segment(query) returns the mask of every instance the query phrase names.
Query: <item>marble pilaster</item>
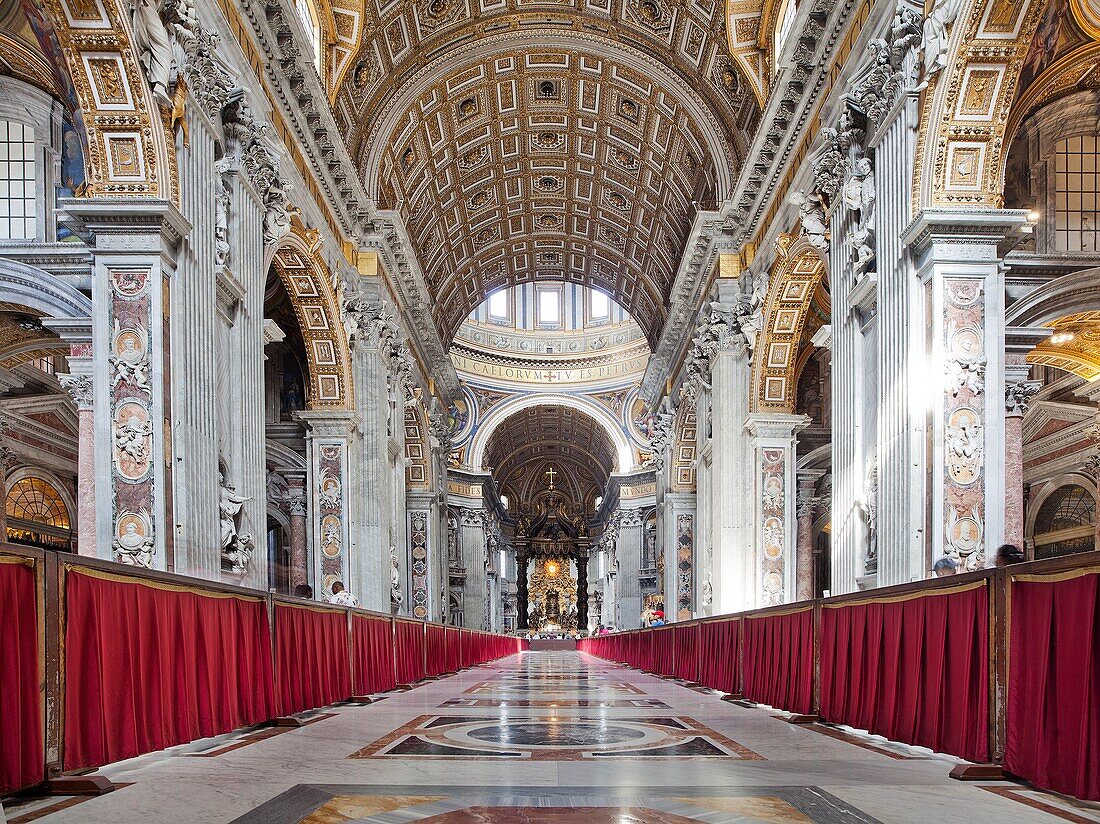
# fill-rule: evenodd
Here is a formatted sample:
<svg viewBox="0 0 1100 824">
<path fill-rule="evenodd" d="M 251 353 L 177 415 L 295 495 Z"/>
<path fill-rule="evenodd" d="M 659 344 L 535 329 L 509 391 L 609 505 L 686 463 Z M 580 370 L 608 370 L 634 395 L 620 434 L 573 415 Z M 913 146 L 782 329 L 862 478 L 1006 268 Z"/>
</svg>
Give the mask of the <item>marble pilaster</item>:
<svg viewBox="0 0 1100 824">
<path fill-rule="evenodd" d="M 999 244 L 1026 224 L 1026 213 L 1016 210 L 922 213 L 906 232 L 905 240 L 914 247 L 919 273 L 930 294 L 930 336 L 928 340 L 926 390 L 931 399 L 932 489 L 930 499 L 931 544 L 928 561 L 946 554 L 956 560 L 962 570 L 977 569 L 992 563 L 991 551 L 1005 540 L 1005 473 L 986 469 L 1005 456 L 1004 367 L 1004 280 Z"/>
<path fill-rule="evenodd" d="M 486 608 L 489 590 L 486 553 L 486 523 L 487 513 L 481 508 L 464 507 L 461 511 L 459 522 L 459 540 L 463 563 L 467 573 L 464 594 L 464 616 L 465 626 L 474 629 L 487 629 L 489 617 Z"/>
<path fill-rule="evenodd" d="M 165 432 L 172 415 L 170 385 L 170 312 L 166 303 L 181 238 L 190 231 L 190 224 L 170 202 L 105 197 L 61 200 L 62 219 L 79 231 L 93 234 L 93 301 L 99 309 L 93 317 L 92 338 L 95 442 L 111 445 L 95 452 L 96 483 L 97 554 L 137 566 L 170 570 L 174 569 L 172 459 Z"/>
<path fill-rule="evenodd" d="M 94 407 L 94 388 L 92 380 L 90 358 L 69 357 L 70 374 L 57 376 L 62 385 L 69 393 L 77 409 L 78 423 L 77 519 L 77 549 L 79 554 L 92 556 L 96 554 L 95 480 Z"/>
<path fill-rule="evenodd" d="M 356 433 L 355 413 L 339 410 L 308 410 L 295 413 L 295 417 L 307 425 L 307 459 L 309 470 L 309 507 L 313 514 L 311 527 L 315 558 L 314 563 L 315 597 L 324 601 L 332 596 L 332 584 L 339 580 L 351 594 L 357 595 L 356 587 L 363 582 L 350 574 L 358 569 L 353 559 L 349 558 L 348 490 L 349 486 L 349 445 Z"/>
<path fill-rule="evenodd" d="M 753 608 L 756 601 L 756 578 L 753 567 L 751 522 L 753 486 L 752 474 L 746 471 L 751 464 L 751 450 L 745 429 L 751 386 L 750 351 L 745 343 L 732 339 L 711 358 L 710 423 L 711 432 L 710 455 L 711 468 L 708 500 L 700 500 L 700 506 L 709 508 L 712 555 L 712 580 L 715 614 L 731 613 Z"/>
<path fill-rule="evenodd" d="M 755 554 L 753 577 L 757 601 L 756 606 L 769 606 L 793 601 L 795 597 L 795 576 L 796 500 L 796 433 L 811 423 L 807 416 L 782 413 L 752 413 L 746 427 L 752 439 L 754 484 L 753 513 Z"/>
<path fill-rule="evenodd" d="M 619 513 L 616 546 L 616 554 L 619 565 L 617 580 L 617 597 L 619 628 L 624 630 L 641 626 L 642 599 L 639 575 L 640 575 L 643 546 L 643 519 L 640 510 L 631 508 L 620 508 Z"/>
<path fill-rule="evenodd" d="M 1028 379 L 1030 369 L 1026 361 L 1026 353 L 1037 341 L 1050 334 L 1048 329 L 1032 330 L 1014 330 L 1006 335 L 1005 374 L 1005 450 L 1004 457 L 1005 523 L 1004 542 L 1024 549 L 1023 419 L 1027 412 L 1031 399 L 1041 388 L 1042 382 Z"/>
</svg>

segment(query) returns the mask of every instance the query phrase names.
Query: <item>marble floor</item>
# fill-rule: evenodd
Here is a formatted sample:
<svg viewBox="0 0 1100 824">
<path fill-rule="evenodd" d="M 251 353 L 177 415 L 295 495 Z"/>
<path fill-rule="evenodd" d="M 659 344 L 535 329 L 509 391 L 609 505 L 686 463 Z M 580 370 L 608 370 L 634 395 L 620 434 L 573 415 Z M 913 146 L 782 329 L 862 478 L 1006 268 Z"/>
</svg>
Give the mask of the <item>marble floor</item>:
<svg viewBox="0 0 1100 824">
<path fill-rule="evenodd" d="M 5 806 L 9 822 L 136 824 L 140 822 L 233 822 L 240 824 L 335 824 L 339 822 L 397 822 L 567 824 L 680 824 L 684 822 L 1027 822 L 1100 822 L 1100 807 L 1084 805 L 1005 781 L 963 784 L 947 778 L 953 760 L 833 727 L 791 725 L 778 711 L 727 703 L 715 693 L 652 677 L 573 652 L 526 653 L 387 696 L 368 706 L 334 706 L 308 716 L 303 727 L 248 730 L 138 758 L 102 769 L 120 788 L 99 798 L 9 799 Z"/>
</svg>

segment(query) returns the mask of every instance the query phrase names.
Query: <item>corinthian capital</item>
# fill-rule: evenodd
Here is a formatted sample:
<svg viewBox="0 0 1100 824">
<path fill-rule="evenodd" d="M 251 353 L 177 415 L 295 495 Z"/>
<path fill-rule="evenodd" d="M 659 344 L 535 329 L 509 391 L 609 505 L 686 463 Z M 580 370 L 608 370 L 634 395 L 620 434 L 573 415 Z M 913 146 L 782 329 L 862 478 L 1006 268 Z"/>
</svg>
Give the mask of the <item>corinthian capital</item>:
<svg viewBox="0 0 1100 824">
<path fill-rule="evenodd" d="M 94 386 L 90 375 L 83 374 L 58 374 L 57 377 L 61 385 L 70 395 L 78 410 L 89 410 L 93 408 L 94 402 Z"/>
</svg>

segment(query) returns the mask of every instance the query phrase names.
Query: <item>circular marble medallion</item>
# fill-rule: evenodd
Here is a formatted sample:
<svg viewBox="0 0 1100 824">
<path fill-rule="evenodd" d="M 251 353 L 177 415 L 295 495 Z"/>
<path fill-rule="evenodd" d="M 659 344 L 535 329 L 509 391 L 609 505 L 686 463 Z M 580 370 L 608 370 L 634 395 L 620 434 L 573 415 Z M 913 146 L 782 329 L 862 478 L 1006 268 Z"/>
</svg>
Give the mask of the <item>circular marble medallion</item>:
<svg viewBox="0 0 1100 824">
<path fill-rule="evenodd" d="M 467 731 L 468 737 L 481 741 L 509 746 L 522 745 L 526 746 L 579 748 L 584 747 L 598 747 L 639 741 L 647 736 L 645 732 L 636 728 L 600 723 L 552 722 L 526 721 L 502 724 L 496 723 Z"/>
</svg>

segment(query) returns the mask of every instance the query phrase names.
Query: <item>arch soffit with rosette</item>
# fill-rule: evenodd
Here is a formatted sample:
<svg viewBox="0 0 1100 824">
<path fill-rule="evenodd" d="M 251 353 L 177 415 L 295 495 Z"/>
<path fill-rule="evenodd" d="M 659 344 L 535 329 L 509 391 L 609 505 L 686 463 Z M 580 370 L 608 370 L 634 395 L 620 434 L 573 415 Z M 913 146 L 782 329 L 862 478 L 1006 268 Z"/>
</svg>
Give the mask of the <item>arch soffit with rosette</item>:
<svg viewBox="0 0 1100 824">
<path fill-rule="evenodd" d="M 826 273 L 826 264 L 819 252 L 803 238 L 798 238 L 775 262 L 765 309 L 763 328 L 758 337 L 753 363 L 751 404 L 754 412 L 795 413 L 800 349 L 803 332 L 814 296 Z"/>
<path fill-rule="evenodd" d="M 350 350 L 342 321 L 338 298 L 332 287 L 332 280 L 326 265 L 318 253 L 320 235 L 314 230 L 303 230 L 296 226 L 280 242 L 273 254 L 272 263 L 290 297 L 305 345 L 309 372 L 310 392 L 307 407 L 311 409 L 354 409 L 354 388 L 351 373 Z"/>
</svg>

